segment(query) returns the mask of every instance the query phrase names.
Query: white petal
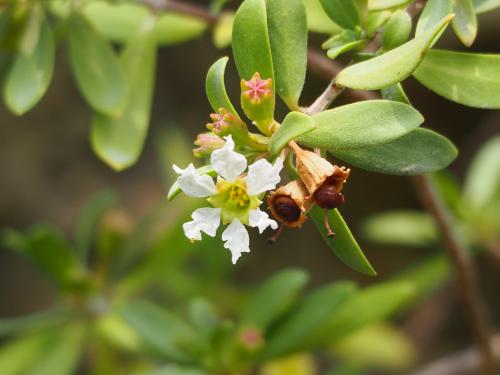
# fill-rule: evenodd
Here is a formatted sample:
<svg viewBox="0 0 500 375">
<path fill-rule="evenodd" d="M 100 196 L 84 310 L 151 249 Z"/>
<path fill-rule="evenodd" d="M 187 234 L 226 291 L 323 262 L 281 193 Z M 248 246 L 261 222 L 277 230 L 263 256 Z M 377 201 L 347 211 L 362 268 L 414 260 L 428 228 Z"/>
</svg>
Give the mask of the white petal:
<svg viewBox="0 0 500 375">
<path fill-rule="evenodd" d="M 242 155 L 234 151 L 234 143 L 230 134 L 229 136 L 225 137 L 226 142 L 223 148 L 213 151 L 211 155 L 211 164 L 214 169 L 220 176 L 229 181 L 232 182 L 245 171 L 247 164 L 246 158 Z"/>
<path fill-rule="evenodd" d="M 196 170 L 193 164 L 189 164 L 186 169 L 182 169 L 175 165 L 173 165 L 173 168 L 176 173 L 180 175 L 177 180 L 177 182 L 181 190 L 187 195 L 192 197 L 201 198 L 207 197 L 212 195 L 216 193 L 216 187 L 212 177 L 206 175 L 200 175 L 196 173 Z"/>
<path fill-rule="evenodd" d="M 187 237 L 192 240 L 201 240 L 201 232 L 205 232 L 208 236 L 214 237 L 218 228 L 220 224 L 221 214 L 221 208 L 199 208 L 194 211 L 191 216 L 194 221 L 186 222 L 183 226 L 184 232 Z"/>
<path fill-rule="evenodd" d="M 249 225 L 252 227 L 258 227 L 259 231 L 262 234 L 269 226 L 273 229 L 277 229 L 278 225 L 276 221 L 270 219 L 267 213 L 257 208 L 257 209 L 250 211 L 249 216 Z"/>
<path fill-rule="evenodd" d="M 250 252 L 249 245 L 249 236 L 247 231 L 243 224 L 237 219 L 233 219 L 233 220 L 230 224 L 222 234 L 222 240 L 225 241 L 224 247 L 230 250 L 232 254 L 232 262 L 234 265 L 241 255 L 241 253 Z"/>
<path fill-rule="evenodd" d="M 274 189 L 280 180 L 280 173 L 283 167 L 283 160 L 279 157 L 273 165 L 263 158 L 250 165 L 248 169 L 247 184 L 247 191 L 249 195 L 257 195 L 266 191 Z"/>
</svg>

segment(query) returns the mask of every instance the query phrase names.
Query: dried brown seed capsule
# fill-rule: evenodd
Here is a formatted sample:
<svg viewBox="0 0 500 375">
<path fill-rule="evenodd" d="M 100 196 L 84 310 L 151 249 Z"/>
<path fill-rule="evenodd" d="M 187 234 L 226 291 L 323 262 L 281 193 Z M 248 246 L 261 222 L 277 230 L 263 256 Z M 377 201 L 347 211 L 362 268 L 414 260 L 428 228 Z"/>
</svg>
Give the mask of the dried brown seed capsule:
<svg viewBox="0 0 500 375">
<path fill-rule="evenodd" d="M 344 203 L 345 199 L 342 193 L 338 192 L 334 185 L 329 185 L 325 183 L 319 188 L 318 188 L 314 194 L 314 200 L 321 208 L 332 209 L 338 208 L 340 206 Z"/>
<path fill-rule="evenodd" d="M 299 227 L 304 223 L 307 218 L 305 214 L 310 208 L 312 201 L 306 188 L 300 180 L 295 180 L 279 188 L 269 195 L 268 202 L 269 207 L 274 218 L 279 221 L 290 227 Z"/>
</svg>

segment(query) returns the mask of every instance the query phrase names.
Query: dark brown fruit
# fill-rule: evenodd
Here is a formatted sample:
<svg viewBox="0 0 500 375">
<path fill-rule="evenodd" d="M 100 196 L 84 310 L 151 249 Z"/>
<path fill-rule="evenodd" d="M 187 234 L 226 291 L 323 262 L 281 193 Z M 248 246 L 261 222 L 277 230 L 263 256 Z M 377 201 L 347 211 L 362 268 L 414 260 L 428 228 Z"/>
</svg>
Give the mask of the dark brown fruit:
<svg viewBox="0 0 500 375">
<path fill-rule="evenodd" d="M 277 197 L 274 201 L 273 206 L 275 212 L 279 217 L 281 219 L 286 222 L 293 222 L 299 219 L 300 215 L 301 215 L 301 211 L 299 207 L 291 197 L 284 195 L 282 195 Z"/>
<path fill-rule="evenodd" d="M 337 189 L 332 185 L 324 184 L 318 188 L 314 194 L 314 200 L 318 206 L 322 208 L 331 209 L 337 208 L 343 204 L 345 200 L 343 194 L 337 191 Z"/>
</svg>

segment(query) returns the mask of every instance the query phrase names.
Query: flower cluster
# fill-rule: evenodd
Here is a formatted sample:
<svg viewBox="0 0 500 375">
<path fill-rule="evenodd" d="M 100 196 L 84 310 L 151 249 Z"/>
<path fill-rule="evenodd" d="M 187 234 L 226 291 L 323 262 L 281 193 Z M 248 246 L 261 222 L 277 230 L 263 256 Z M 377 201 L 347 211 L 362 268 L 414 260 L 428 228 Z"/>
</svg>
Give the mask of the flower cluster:
<svg viewBox="0 0 500 375">
<path fill-rule="evenodd" d="M 186 195 L 196 198 L 205 198 L 210 206 L 196 209 L 191 216 L 192 220 L 182 225 L 186 237 L 193 241 L 202 240 L 202 232 L 214 238 L 221 224 L 225 227 L 221 236 L 225 248 L 230 249 L 233 264 L 240 258 L 241 254 L 250 251 L 249 236 L 246 226 L 257 228 L 261 234 L 268 228 L 279 231 L 268 240 L 274 243 L 285 227 L 298 228 L 307 220 L 307 215 L 312 206 L 316 204 L 325 210 L 325 226 L 329 236 L 335 236 L 328 222 L 328 210 L 336 208 L 344 203 L 344 197 L 341 191 L 349 175 L 350 170 L 332 164 L 315 152 L 303 149 L 292 140 L 279 156 L 273 158 L 267 149 L 269 138 L 280 126 L 274 119 L 274 97 L 272 79 L 262 79 L 257 72 L 249 81 L 241 80 L 241 104 L 245 114 L 259 130 L 261 134 L 250 132 L 247 126 L 234 111 L 222 108 L 210 116 L 212 121 L 206 125 L 209 132 L 198 135 L 195 143 L 198 147 L 193 150 L 195 156 L 206 159 L 207 163 L 203 170 L 213 172 L 214 177 L 195 168 L 193 164 L 184 169 L 174 165 L 174 170 L 178 174 L 177 185 Z M 280 182 L 285 158 L 291 158 L 298 174 L 299 178 L 277 187 Z M 274 221 L 261 207 L 268 191 L 267 204 Z"/>
</svg>

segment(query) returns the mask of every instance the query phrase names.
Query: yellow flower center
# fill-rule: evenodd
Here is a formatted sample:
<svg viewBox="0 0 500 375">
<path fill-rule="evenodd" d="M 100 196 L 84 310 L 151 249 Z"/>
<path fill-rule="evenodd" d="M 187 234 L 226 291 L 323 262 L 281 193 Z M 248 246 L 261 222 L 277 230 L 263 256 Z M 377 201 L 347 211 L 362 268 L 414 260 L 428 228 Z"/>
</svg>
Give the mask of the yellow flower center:
<svg viewBox="0 0 500 375">
<path fill-rule="evenodd" d="M 246 191 L 243 187 L 237 185 L 233 185 L 230 189 L 231 189 L 229 193 L 229 199 L 233 201 L 235 205 L 242 207 L 246 206 L 250 203 L 250 199 Z"/>
</svg>

